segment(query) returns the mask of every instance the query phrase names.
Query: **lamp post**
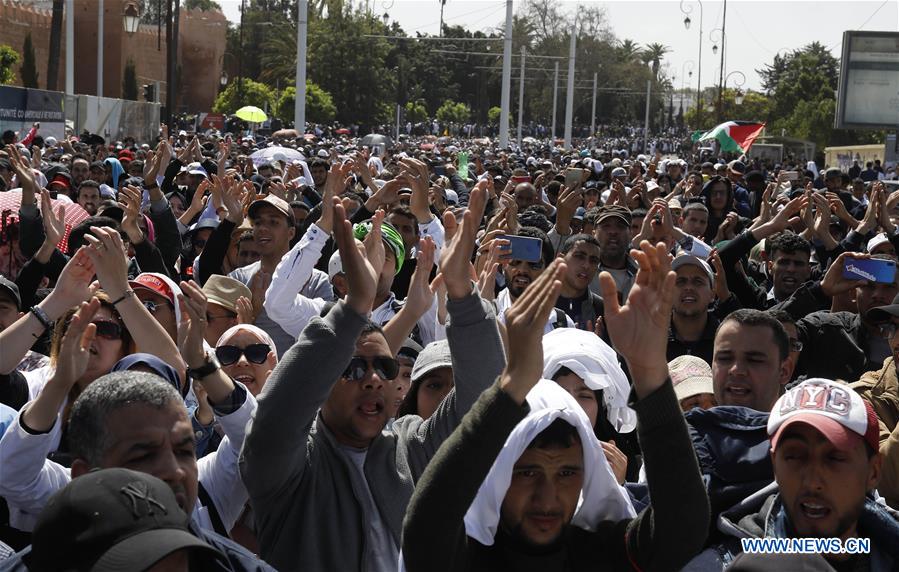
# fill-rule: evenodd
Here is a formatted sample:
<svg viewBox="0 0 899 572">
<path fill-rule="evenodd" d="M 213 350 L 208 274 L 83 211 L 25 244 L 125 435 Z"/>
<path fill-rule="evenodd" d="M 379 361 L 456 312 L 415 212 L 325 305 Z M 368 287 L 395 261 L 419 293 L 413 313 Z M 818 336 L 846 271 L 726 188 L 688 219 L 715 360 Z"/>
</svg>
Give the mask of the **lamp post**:
<svg viewBox="0 0 899 572">
<path fill-rule="evenodd" d="M 735 94 L 735 105 L 742 105 L 744 98 L 744 94 L 740 88 L 745 84 L 746 78 L 744 74 L 740 71 L 736 70 L 729 73 L 724 79 L 724 83 L 725 89 L 728 79 L 732 76 L 739 76 L 739 78 L 735 80 L 736 91 Z"/>
<path fill-rule="evenodd" d="M 696 64 L 691 60 L 686 60 L 682 66 L 681 83 L 680 110 L 683 112 L 683 102 L 685 82 L 686 78 L 692 78 L 694 65 Z"/>
<path fill-rule="evenodd" d="M 697 73 L 697 101 L 696 106 L 698 115 L 701 110 L 701 70 L 702 50 L 703 28 L 703 10 L 701 0 L 697 0 L 700 9 L 699 38 L 698 56 Z M 685 4 L 685 0 L 681 0 L 680 5 L 680 9 L 685 16 L 684 21 L 685 29 L 690 30 L 691 20 L 689 16 L 693 9 L 689 4 Z"/>
<path fill-rule="evenodd" d="M 129 2 L 125 7 L 123 15 L 123 23 L 125 32 L 129 34 L 133 34 L 138 30 L 140 17 L 139 9 L 134 2 Z"/>
<path fill-rule="evenodd" d="M 721 28 L 716 28 L 710 31 L 710 39 L 713 43 L 712 51 L 714 55 L 718 53 L 718 43 L 721 42 L 721 59 L 719 69 L 719 77 L 717 105 L 718 111 L 718 118 L 719 124 L 722 119 L 721 115 L 722 111 L 724 75 L 724 70 L 726 50 L 726 35 L 723 27 Z M 718 35 L 716 40 L 716 32 Z"/>
</svg>

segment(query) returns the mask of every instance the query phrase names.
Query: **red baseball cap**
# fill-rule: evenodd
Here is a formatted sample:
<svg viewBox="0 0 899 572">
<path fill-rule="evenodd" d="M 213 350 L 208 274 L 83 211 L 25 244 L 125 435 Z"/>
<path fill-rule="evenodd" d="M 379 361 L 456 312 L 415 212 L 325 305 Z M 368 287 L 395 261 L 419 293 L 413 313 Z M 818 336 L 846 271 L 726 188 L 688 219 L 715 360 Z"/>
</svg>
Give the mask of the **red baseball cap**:
<svg viewBox="0 0 899 572">
<path fill-rule="evenodd" d="M 133 288 L 142 288 L 162 296 L 171 302 L 173 306 L 176 304 L 175 295 L 168 283 L 152 273 L 142 273 L 133 280 L 128 283 Z"/>
</svg>

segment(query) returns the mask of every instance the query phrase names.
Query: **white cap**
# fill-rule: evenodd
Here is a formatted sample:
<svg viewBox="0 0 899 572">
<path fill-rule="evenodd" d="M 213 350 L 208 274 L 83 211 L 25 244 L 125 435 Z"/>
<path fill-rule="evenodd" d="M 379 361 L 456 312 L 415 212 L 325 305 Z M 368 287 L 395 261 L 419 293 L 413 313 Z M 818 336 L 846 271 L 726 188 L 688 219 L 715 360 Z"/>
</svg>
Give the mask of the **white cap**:
<svg viewBox="0 0 899 572">
<path fill-rule="evenodd" d="M 675 271 L 685 265 L 693 265 L 702 269 L 707 275 L 711 283 L 714 284 L 714 274 L 710 265 L 704 260 L 691 254 L 680 254 L 673 259 L 671 268 Z"/>
<path fill-rule="evenodd" d="M 889 239 L 885 233 L 879 233 L 870 239 L 867 244 L 866 248 L 866 252 L 870 253 L 876 248 L 882 244 L 889 242 Z"/>
<path fill-rule="evenodd" d="M 445 190 L 446 199 L 447 203 L 457 205 L 459 200 L 458 195 L 454 190 L 450 189 Z"/>
<path fill-rule="evenodd" d="M 331 256 L 328 263 L 328 272 L 329 280 L 333 280 L 336 275 L 343 273 L 341 260 L 340 256 L 339 251 L 335 250 Z"/>
<path fill-rule="evenodd" d="M 56 146 L 58 142 L 56 138 L 51 136 L 49 136 L 44 139 L 45 147 L 49 148 L 54 147 Z"/>
</svg>

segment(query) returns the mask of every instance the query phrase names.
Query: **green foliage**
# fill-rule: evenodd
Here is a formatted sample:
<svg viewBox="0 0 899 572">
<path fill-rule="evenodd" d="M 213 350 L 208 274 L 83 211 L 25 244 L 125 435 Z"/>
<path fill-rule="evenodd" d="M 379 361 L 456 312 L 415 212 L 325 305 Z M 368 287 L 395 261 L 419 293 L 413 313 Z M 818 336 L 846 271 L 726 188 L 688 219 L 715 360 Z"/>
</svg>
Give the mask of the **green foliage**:
<svg viewBox="0 0 899 572">
<path fill-rule="evenodd" d="M 488 109 L 488 122 L 495 125 L 499 124 L 501 118 L 502 110 L 500 107 L 495 106 Z"/>
<path fill-rule="evenodd" d="M 471 115 L 471 111 L 468 105 L 462 103 L 458 103 L 451 100 L 447 100 L 439 107 L 436 113 L 436 117 L 441 123 L 445 124 L 450 122 L 460 124 L 467 122 Z"/>
<path fill-rule="evenodd" d="M 428 119 L 428 114 L 425 106 L 423 100 L 419 99 L 420 100 L 407 102 L 404 109 L 405 115 L 405 119 L 410 122 L 415 123 L 422 122 Z"/>
<path fill-rule="evenodd" d="M 305 105 L 305 117 L 308 122 L 319 123 L 327 123 L 332 121 L 337 113 L 331 96 L 317 85 L 307 80 L 306 84 Z M 275 115 L 286 123 L 292 123 L 294 118 L 296 91 L 294 86 L 289 86 L 282 91 L 275 106 Z"/>
<path fill-rule="evenodd" d="M 839 74 L 839 62 L 826 47 L 817 41 L 785 55 L 776 55 L 772 63 L 758 71 L 763 81 L 763 86 L 770 96 L 770 119 L 767 130 L 778 134 L 783 130 L 787 136 L 796 137 L 813 141 L 820 152 L 826 146 L 878 142 L 882 142 L 881 134 L 875 131 L 835 130 L 833 126 L 836 105 L 835 96 Z"/>
<path fill-rule="evenodd" d="M 133 60 L 129 59 L 126 64 L 123 75 L 122 96 L 123 99 L 135 101 L 138 99 L 138 89 L 135 63 Z"/>
<path fill-rule="evenodd" d="M 185 0 L 183 4 L 183 8 L 188 9 L 206 11 L 221 11 L 222 9 L 220 4 L 214 0 Z"/>
<path fill-rule="evenodd" d="M 22 80 L 23 86 L 27 88 L 38 88 L 38 72 L 36 67 L 35 54 L 30 31 L 26 36 L 23 49 L 23 63 L 20 69 L 20 73 Z"/>
<path fill-rule="evenodd" d="M 270 109 L 274 102 L 274 92 L 264 84 L 243 77 L 239 87 L 237 79 L 230 82 L 222 92 L 218 94 L 213 105 L 213 112 L 231 114 L 243 106 L 250 105 L 265 109 L 267 104 Z"/>
<path fill-rule="evenodd" d="M 10 83 L 14 80 L 15 76 L 14 67 L 18 64 L 20 56 L 13 48 L 7 45 L 0 45 L 0 85 Z"/>
</svg>

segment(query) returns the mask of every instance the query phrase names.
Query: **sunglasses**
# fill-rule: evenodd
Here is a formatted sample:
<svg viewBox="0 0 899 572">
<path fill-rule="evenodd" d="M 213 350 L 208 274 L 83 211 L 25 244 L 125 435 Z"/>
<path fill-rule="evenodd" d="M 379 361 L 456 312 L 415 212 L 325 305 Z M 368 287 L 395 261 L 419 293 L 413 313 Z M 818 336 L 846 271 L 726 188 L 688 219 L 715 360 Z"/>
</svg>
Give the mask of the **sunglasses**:
<svg viewBox="0 0 899 572">
<path fill-rule="evenodd" d="M 354 356 L 343 373 L 343 377 L 353 381 L 359 381 L 365 379 L 369 366 L 383 380 L 389 381 L 395 379 L 399 372 L 399 364 L 397 360 L 393 358 L 380 356 L 369 359 L 361 356 Z"/>
<path fill-rule="evenodd" d="M 103 321 L 100 320 L 92 322 L 96 329 L 96 336 L 102 338 L 110 340 L 117 340 L 122 338 L 122 328 L 118 323 L 110 321 Z"/>
<path fill-rule="evenodd" d="M 157 310 L 158 310 L 164 305 L 152 301 L 142 301 L 142 305 L 152 314 L 155 314 Z M 166 301 L 165 305 L 170 305 Z"/>
<path fill-rule="evenodd" d="M 235 363 L 240 359 L 241 355 L 245 356 L 248 362 L 256 364 L 262 364 L 266 362 L 269 353 L 272 351 L 270 345 L 258 343 L 260 344 L 251 344 L 243 348 L 231 345 L 226 345 L 218 346 L 215 350 L 216 356 L 222 366 L 227 366 Z"/>
</svg>

